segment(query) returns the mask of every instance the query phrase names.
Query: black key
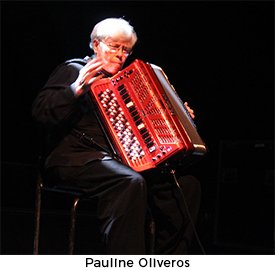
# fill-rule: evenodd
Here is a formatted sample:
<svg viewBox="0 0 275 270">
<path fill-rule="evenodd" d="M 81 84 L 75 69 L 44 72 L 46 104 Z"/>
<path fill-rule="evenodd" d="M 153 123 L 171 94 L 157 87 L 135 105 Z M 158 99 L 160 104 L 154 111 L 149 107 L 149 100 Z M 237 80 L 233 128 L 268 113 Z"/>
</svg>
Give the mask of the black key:
<svg viewBox="0 0 275 270">
<path fill-rule="evenodd" d="M 142 122 L 141 118 L 140 120 L 139 120 L 135 122 L 137 126 L 141 124 Z"/>
<path fill-rule="evenodd" d="M 120 91 L 124 88 L 124 84 L 123 84 L 119 86 L 118 89 Z"/>
<path fill-rule="evenodd" d="M 125 103 L 126 104 L 130 102 L 131 102 L 131 98 L 130 97 L 128 98 L 124 101 Z"/>
<path fill-rule="evenodd" d="M 129 109 L 129 111 L 130 113 L 134 111 L 135 109 L 136 111 L 135 106 L 131 106 Z"/>
<path fill-rule="evenodd" d="M 148 138 L 144 140 L 145 142 L 146 143 L 150 143 L 148 142 L 152 141 L 151 137 Z"/>
<path fill-rule="evenodd" d="M 137 115 L 138 113 L 138 111 L 136 110 L 132 112 L 131 115 L 133 117 Z"/>
<path fill-rule="evenodd" d="M 149 148 L 154 145 L 153 141 L 152 141 L 148 143 L 147 146 Z"/>
<path fill-rule="evenodd" d="M 149 136 L 149 133 L 147 131 L 146 133 L 142 135 L 143 140 L 144 139 Z"/>
<path fill-rule="evenodd" d="M 140 116 L 139 115 L 135 115 L 137 116 L 133 117 L 134 122 L 135 122 L 140 119 Z M 140 125 L 138 124 L 136 123 L 136 125 Z"/>
<path fill-rule="evenodd" d="M 140 134 L 143 134 L 148 131 L 147 130 L 146 128 L 142 128 L 140 131 Z"/>
<path fill-rule="evenodd" d="M 124 100 L 129 97 L 129 94 L 128 93 L 124 93 L 126 94 L 122 95 L 122 99 Z"/>
</svg>

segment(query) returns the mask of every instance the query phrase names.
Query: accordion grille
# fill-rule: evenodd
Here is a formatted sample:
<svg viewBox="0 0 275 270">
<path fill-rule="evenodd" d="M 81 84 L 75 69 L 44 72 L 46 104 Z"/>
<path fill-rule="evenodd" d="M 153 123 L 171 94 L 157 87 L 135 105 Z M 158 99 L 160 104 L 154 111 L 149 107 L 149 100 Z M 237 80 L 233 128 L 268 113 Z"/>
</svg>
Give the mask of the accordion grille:
<svg viewBox="0 0 275 270">
<path fill-rule="evenodd" d="M 150 65 L 145 63 L 140 60 L 135 60 L 132 64 L 113 77 L 99 80 L 93 84 L 91 88 L 92 96 L 97 106 L 103 125 L 114 148 L 125 163 L 137 171 L 141 171 L 153 168 L 178 152 L 190 152 L 194 147 L 186 131 L 177 118 L 170 102 L 156 76 L 152 70 Z"/>
</svg>

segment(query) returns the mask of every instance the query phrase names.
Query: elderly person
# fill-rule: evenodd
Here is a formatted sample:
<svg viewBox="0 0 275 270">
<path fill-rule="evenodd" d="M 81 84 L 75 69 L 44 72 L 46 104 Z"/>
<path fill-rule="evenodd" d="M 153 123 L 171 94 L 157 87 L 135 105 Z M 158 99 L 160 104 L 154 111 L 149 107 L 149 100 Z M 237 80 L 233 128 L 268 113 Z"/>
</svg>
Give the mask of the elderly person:
<svg viewBox="0 0 275 270">
<path fill-rule="evenodd" d="M 106 254 L 146 254 L 145 224 L 146 214 L 149 208 L 156 221 L 156 229 L 155 253 L 164 254 L 182 254 L 187 252 L 187 247 L 192 234 L 188 216 L 184 214 L 176 195 L 174 195 L 176 187 L 162 175 L 154 176 L 155 182 L 150 180 L 150 185 L 146 181 L 146 174 L 137 173 L 129 167 L 117 160 L 110 154 L 109 145 L 94 113 L 94 105 L 90 98 L 89 89 L 90 85 L 97 80 L 114 75 L 122 68 L 137 40 L 137 36 L 132 26 L 125 20 L 121 18 L 108 18 L 97 23 L 91 33 L 90 46 L 94 53 L 91 57 L 69 60 L 59 65 L 53 72 L 33 103 L 33 115 L 35 120 L 45 128 L 46 133 L 44 173 L 47 184 L 80 191 L 97 198 L 97 212 L 102 240 L 106 249 Z M 193 210 L 192 214 L 195 219 L 199 205 L 199 185 L 197 180 L 191 177 L 181 178 L 181 184 L 189 187 L 188 204 Z M 84 140 L 78 135 L 84 133 L 86 137 L 93 137 L 94 145 Z M 188 107 L 190 114 L 194 112 Z"/>
</svg>

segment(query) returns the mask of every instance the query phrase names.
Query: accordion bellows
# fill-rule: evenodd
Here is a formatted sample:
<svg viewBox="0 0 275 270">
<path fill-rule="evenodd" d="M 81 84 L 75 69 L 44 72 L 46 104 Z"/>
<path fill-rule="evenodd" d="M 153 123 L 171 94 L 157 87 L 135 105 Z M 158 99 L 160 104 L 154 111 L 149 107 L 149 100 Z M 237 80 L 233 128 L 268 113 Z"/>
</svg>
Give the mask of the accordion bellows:
<svg viewBox="0 0 275 270">
<path fill-rule="evenodd" d="M 172 159 L 179 156 L 183 159 L 189 156 L 203 156 L 206 152 L 206 146 L 197 131 L 195 124 L 184 106 L 181 100 L 162 69 L 155 65 L 136 59 L 127 67 L 112 77 L 99 80 L 92 84 L 91 89 L 93 100 L 96 104 L 98 114 L 102 125 L 115 153 L 120 156 L 123 162 L 136 171 L 142 171 L 154 168 Z"/>
</svg>

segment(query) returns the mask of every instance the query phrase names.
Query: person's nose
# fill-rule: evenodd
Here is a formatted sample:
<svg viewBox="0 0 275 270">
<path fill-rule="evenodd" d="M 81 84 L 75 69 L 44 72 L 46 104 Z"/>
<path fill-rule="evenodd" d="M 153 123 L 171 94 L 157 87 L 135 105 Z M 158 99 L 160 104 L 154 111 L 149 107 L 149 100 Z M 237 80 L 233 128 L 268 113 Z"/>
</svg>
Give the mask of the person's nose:
<svg viewBox="0 0 275 270">
<path fill-rule="evenodd" d="M 117 55 L 122 56 L 120 57 L 124 56 L 123 47 L 121 46 L 117 51 Z"/>
<path fill-rule="evenodd" d="M 119 49 L 116 54 L 116 56 L 118 59 L 122 61 L 124 59 L 125 55 L 123 51 L 122 47 L 120 48 Z"/>
</svg>

